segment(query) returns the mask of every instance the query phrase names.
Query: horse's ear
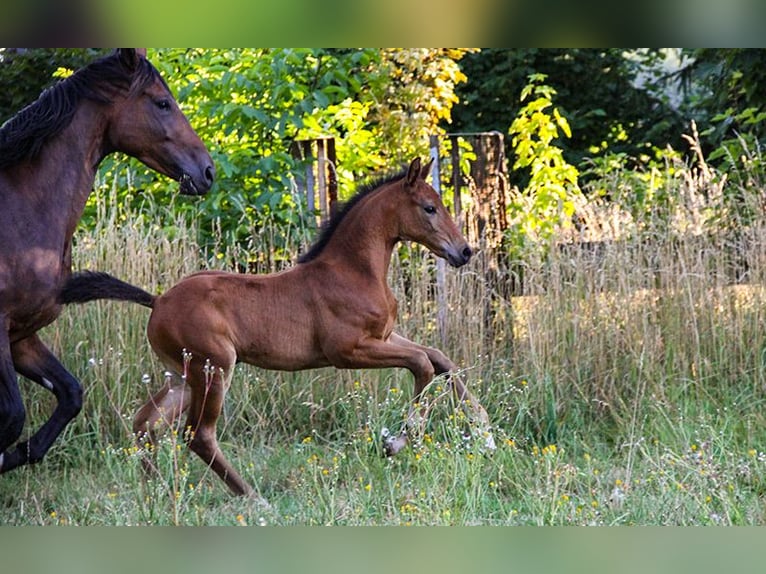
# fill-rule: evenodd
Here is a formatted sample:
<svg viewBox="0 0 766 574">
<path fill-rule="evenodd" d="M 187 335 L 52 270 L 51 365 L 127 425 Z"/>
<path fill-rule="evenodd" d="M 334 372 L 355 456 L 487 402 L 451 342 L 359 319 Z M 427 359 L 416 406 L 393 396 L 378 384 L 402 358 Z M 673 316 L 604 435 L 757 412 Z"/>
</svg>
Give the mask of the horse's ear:
<svg viewBox="0 0 766 574">
<path fill-rule="evenodd" d="M 421 166 L 421 162 L 419 157 L 415 157 L 409 166 L 408 171 L 406 177 L 406 181 L 408 185 L 413 186 L 416 182 L 420 174 Z"/>
<path fill-rule="evenodd" d="M 129 69 L 132 70 L 136 69 L 139 63 L 139 60 L 146 57 L 146 48 L 141 48 L 137 49 L 133 48 L 120 48 L 118 51 L 118 56 L 123 64 Z"/>
<path fill-rule="evenodd" d="M 420 176 L 424 181 L 429 174 L 434 160 L 432 156 L 431 158 L 425 166 L 423 166 L 420 172 Z"/>
</svg>

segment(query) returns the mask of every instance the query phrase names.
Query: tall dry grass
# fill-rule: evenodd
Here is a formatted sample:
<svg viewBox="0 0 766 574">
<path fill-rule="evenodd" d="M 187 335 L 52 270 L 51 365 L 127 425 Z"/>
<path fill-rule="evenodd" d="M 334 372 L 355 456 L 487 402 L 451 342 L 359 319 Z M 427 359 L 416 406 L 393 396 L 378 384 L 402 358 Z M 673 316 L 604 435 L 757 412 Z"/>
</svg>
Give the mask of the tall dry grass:
<svg viewBox="0 0 766 574">
<path fill-rule="evenodd" d="M 412 339 L 442 348 L 460 367 L 460 374 L 484 404 L 505 451 L 484 463 L 455 453 L 450 404 L 443 402 L 435 409 L 428 431 L 432 446 L 422 445 L 411 462 L 377 463 L 379 430 L 401 424 L 412 388 L 411 376 L 404 370 L 271 372 L 239 365 L 229 392 L 219 432 L 224 448 L 247 477 L 281 500 L 289 522 L 394 523 L 451 523 L 457 515 L 439 496 L 428 513 L 425 497 L 398 498 L 398 484 L 411 483 L 413 492 L 440 492 L 464 502 L 458 523 L 604 523 L 601 511 L 618 483 L 620 493 L 641 484 L 647 497 L 630 508 L 629 521 L 644 523 L 694 523 L 709 497 L 720 503 L 701 522 L 758 523 L 763 515 L 757 506 L 735 513 L 736 500 L 757 500 L 760 481 L 766 479 L 758 448 L 766 439 L 763 403 L 766 377 L 766 328 L 764 324 L 766 226 L 757 219 L 734 226 L 722 225 L 721 187 L 690 169 L 676 166 L 662 178 L 668 209 L 630 212 L 617 201 L 592 200 L 580 206 L 581 227 L 564 229 L 551 243 L 514 259 L 495 260 L 480 244 L 476 258 L 461 270 L 438 269 L 435 259 L 417 246 L 403 246 L 395 252 L 389 281 L 400 303 L 398 330 Z M 135 305 L 101 302 L 68 308 L 43 334 L 86 389 L 85 408 L 52 451 L 54 473 L 81 466 L 83 457 L 96 457 L 91 472 L 100 473 L 97 451 L 112 449 L 129 448 L 131 415 L 163 381 L 163 371 L 143 335 L 149 311 Z M 271 272 L 287 266 L 313 238 L 310 228 L 254 230 L 252 245 L 242 248 L 219 245 L 205 252 L 197 246 L 195 224 L 173 219 L 168 207 L 148 204 L 140 213 L 128 212 L 107 198 L 96 230 L 78 230 L 73 259 L 77 268 L 103 270 L 151 291 L 162 292 L 191 271 L 211 267 Z M 205 523 L 209 516 L 196 505 L 191 519 L 175 506 L 150 506 L 129 520 L 142 522 Z M 31 426 L 41 424 L 51 407 L 50 397 L 41 390 L 25 386 Z M 188 464 L 169 456 L 166 489 L 177 493 L 188 482 Z M 716 469 L 715 490 L 707 476 L 689 483 L 702 448 L 711 453 L 702 470 Z M 140 481 L 135 465 L 130 472 L 109 468 L 116 481 Z M 288 237 L 287 257 L 273 257 L 271 243 Z M 378 483 L 390 480 L 388 493 L 371 508 Z M 684 508 L 684 515 L 667 514 L 668 499 Z M 761 189 L 739 190 L 755 204 Z M 618 173 L 607 185 L 628 190 Z M 460 490 L 457 477 L 474 485 L 470 492 Z M 661 474 L 669 463 L 685 475 Z M 450 479 L 452 490 L 440 491 Z"/>
</svg>

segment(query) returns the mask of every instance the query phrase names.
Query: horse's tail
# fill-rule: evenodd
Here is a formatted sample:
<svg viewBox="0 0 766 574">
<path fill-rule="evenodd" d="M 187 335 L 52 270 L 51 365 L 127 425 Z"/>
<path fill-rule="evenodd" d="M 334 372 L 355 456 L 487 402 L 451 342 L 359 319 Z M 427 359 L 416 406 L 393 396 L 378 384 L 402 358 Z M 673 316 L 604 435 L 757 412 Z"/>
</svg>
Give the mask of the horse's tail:
<svg viewBox="0 0 766 574">
<path fill-rule="evenodd" d="M 108 299 L 135 302 L 146 307 L 152 308 L 156 297 L 140 288 L 132 285 L 103 272 L 96 272 L 87 271 L 73 274 L 64 285 L 58 296 L 58 302 L 62 304 L 83 303 L 100 299 Z"/>
</svg>

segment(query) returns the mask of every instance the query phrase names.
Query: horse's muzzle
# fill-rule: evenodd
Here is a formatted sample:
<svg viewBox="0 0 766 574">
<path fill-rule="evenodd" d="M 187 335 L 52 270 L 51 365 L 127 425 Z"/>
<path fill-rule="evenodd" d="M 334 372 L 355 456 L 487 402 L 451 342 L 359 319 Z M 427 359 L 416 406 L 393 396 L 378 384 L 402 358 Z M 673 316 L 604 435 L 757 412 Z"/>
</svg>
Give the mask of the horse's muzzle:
<svg viewBox="0 0 766 574">
<path fill-rule="evenodd" d="M 179 179 L 181 193 L 187 195 L 203 195 L 211 188 L 215 179 L 215 167 L 211 164 L 206 166 L 199 177 L 195 178 L 188 173 L 184 172 Z"/>
</svg>

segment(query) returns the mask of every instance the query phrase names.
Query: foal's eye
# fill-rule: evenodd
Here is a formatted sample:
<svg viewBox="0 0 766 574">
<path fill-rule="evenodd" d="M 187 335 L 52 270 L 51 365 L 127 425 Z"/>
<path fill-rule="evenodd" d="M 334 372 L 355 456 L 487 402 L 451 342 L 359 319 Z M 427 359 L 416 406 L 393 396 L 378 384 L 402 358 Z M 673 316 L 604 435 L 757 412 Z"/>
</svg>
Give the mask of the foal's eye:
<svg viewBox="0 0 766 574">
<path fill-rule="evenodd" d="M 427 205 L 423 207 L 424 210 L 427 214 L 432 215 L 436 213 L 436 207 L 432 205 Z"/>
<path fill-rule="evenodd" d="M 162 99 L 155 101 L 155 105 L 161 110 L 166 111 L 164 110 L 169 110 L 171 107 L 170 101 L 166 99 Z"/>
</svg>

